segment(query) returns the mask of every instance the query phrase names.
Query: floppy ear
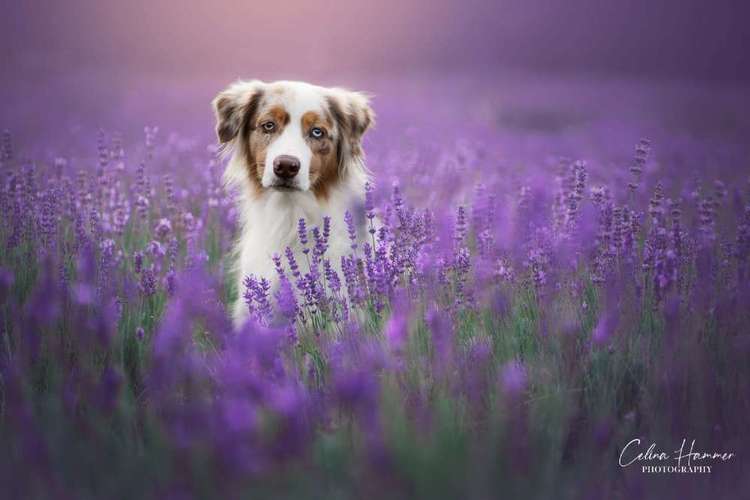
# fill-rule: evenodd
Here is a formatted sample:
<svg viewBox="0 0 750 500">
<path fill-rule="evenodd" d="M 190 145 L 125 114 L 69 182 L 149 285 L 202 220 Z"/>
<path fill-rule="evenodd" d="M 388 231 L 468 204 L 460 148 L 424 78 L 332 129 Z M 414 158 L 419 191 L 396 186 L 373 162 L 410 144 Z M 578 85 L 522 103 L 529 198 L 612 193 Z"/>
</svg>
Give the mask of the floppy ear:
<svg viewBox="0 0 750 500">
<path fill-rule="evenodd" d="M 212 102 L 217 122 L 216 131 L 218 139 L 221 144 L 229 143 L 236 138 L 245 125 L 250 123 L 257 111 L 263 92 L 264 83 L 257 80 L 250 81 L 237 81 L 216 96 Z"/>
<path fill-rule="evenodd" d="M 343 89 L 332 89 L 332 94 L 328 96 L 328 104 L 332 115 L 337 124 L 341 134 L 341 141 L 345 149 L 354 156 L 362 156 L 361 141 L 364 134 L 370 127 L 374 125 L 375 115 L 369 103 L 369 96 L 363 93 L 350 91 Z"/>
</svg>

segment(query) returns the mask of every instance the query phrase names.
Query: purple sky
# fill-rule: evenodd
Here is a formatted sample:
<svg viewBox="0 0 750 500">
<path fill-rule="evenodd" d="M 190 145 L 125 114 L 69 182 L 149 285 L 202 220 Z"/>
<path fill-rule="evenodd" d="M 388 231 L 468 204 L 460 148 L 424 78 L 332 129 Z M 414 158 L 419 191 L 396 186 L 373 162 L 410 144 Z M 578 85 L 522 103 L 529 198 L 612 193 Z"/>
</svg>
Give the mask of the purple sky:
<svg viewBox="0 0 750 500">
<path fill-rule="evenodd" d="M 0 22 L 0 49 L 5 66 L 3 79 L 46 78 L 59 72 L 95 70 L 188 75 L 278 76 L 315 77 L 331 72 L 349 73 L 494 69 L 508 66 L 547 71 L 587 71 L 734 81 L 750 79 L 750 34 L 748 9 L 741 0 L 559 0 L 422 0 L 418 1 L 388 0 L 231 2 L 155 1 L 105 2 L 90 0 L 6 2 Z"/>
</svg>

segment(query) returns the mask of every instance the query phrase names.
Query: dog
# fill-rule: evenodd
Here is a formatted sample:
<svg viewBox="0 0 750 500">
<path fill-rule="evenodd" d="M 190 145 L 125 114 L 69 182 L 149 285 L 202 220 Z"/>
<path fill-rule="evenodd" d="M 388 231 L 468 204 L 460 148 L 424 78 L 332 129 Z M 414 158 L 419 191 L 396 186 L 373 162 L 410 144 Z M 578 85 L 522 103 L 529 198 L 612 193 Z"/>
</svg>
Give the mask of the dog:
<svg viewBox="0 0 750 500">
<path fill-rule="evenodd" d="M 253 80 L 235 82 L 216 96 L 212 103 L 216 118 L 216 133 L 220 144 L 229 158 L 224 175 L 225 185 L 238 194 L 240 230 L 235 247 L 239 298 L 234 305 L 232 314 L 235 327 L 241 327 L 249 317 L 248 307 L 242 299 L 245 277 L 267 278 L 274 291 L 279 283 L 272 259 L 273 254 L 283 255 L 286 248 L 291 248 L 303 269 L 305 261 L 298 235 L 298 221 L 305 218 L 308 227 L 321 226 L 325 215 L 331 218 L 331 226 L 326 255 L 341 277 L 340 258 L 351 252 L 351 242 L 344 219 L 345 212 L 364 205 L 365 185 L 372 180 L 364 161 L 362 138 L 373 125 L 375 119 L 368 95 L 340 88 L 327 88 L 302 82 L 280 81 L 269 83 Z M 357 238 L 363 238 L 365 231 L 363 217 L 356 227 Z"/>
</svg>

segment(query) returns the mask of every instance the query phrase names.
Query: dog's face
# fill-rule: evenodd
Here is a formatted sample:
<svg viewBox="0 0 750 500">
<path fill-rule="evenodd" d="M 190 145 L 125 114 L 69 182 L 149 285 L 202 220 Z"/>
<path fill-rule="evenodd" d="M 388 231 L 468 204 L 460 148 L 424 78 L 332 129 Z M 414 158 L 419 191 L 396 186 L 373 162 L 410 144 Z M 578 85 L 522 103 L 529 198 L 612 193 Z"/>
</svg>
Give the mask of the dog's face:
<svg viewBox="0 0 750 500">
<path fill-rule="evenodd" d="M 258 81 L 236 82 L 218 95 L 213 102 L 217 120 L 217 133 L 220 143 L 234 146 L 236 154 L 242 155 L 250 181 L 260 190 L 297 191 L 314 191 L 316 195 L 325 196 L 328 188 L 338 180 L 348 159 L 361 156 L 361 138 L 373 121 L 373 113 L 365 95 L 337 88 L 324 88 L 300 82 L 283 82 L 266 83 Z"/>
</svg>

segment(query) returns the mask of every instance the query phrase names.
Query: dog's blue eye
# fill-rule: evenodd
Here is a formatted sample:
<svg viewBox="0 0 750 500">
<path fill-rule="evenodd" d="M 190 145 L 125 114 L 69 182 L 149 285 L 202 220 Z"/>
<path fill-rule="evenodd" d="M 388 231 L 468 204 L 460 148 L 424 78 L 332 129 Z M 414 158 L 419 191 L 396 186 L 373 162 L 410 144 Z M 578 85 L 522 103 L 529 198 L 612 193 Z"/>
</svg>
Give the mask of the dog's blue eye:
<svg viewBox="0 0 750 500">
<path fill-rule="evenodd" d="M 270 121 L 266 122 L 261 125 L 262 127 L 265 132 L 270 132 L 274 131 L 275 127 L 275 123 Z"/>
<path fill-rule="evenodd" d="M 311 129 L 310 133 L 311 137 L 318 139 L 323 137 L 324 133 L 322 129 L 317 127 L 315 127 Z"/>
</svg>

